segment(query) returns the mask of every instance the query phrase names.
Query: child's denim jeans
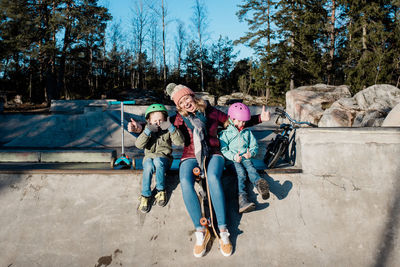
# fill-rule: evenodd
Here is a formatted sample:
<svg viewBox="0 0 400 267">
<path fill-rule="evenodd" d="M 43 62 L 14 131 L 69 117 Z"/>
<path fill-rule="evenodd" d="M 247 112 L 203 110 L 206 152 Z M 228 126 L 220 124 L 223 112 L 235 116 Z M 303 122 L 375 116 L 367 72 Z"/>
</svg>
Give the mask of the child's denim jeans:
<svg viewBox="0 0 400 267">
<path fill-rule="evenodd" d="M 153 174 L 155 171 L 156 189 L 160 191 L 165 189 L 165 173 L 169 168 L 170 161 L 167 158 L 160 157 L 152 159 L 148 157 L 143 163 L 143 169 L 142 192 L 142 196 L 147 197 L 151 197 L 151 182 Z"/>
<path fill-rule="evenodd" d="M 257 181 L 261 178 L 257 171 L 253 165 L 250 159 L 242 159 L 241 163 L 234 162 L 234 168 L 236 172 L 238 179 L 238 193 L 241 194 L 247 194 L 245 190 L 246 172 L 247 171 L 248 176 L 251 183 L 255 186 Z"/>
</svg>

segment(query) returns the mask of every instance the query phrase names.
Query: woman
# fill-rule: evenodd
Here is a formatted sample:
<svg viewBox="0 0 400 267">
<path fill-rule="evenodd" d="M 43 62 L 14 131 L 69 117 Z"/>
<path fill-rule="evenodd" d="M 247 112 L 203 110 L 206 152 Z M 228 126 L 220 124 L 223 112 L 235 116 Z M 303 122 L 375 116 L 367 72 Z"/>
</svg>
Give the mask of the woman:
<svg viewBox="0 0 400 267">
<path fill-rule="evenodd" d="M 171 122 L 181 131 L 184 136 L 185 144 L 181 159 L 179 170 L 179 175 L 182 192 L 185 205 L 195 227 L 196 242 L 193 252 L 195 257 L 202 257 L 206 251 L 206 248 L 211 236 L 209 230 L 200 224 L 200 220 L 202 216 L 200 204 L 194 187 L 195 179 L 193 172 L 193 168 L 197 166 L 202 167 L 202 159 L 207 156 L 207 174 L 211 198 L 216 215 L 220 232 L 220 251 L 225 256 L 230 256 L 232 253 L 232 246 L 230 240 L 226 222 L 225 201 L 224 192 L 222 187 L 221 178 L 224 167 L 224 158 L 220 151 L 220 146 L 217 133 L 219 127 L 227 126 L 228 116 L 224 113 L 213 107 L 203 100 L 195 97 L 194 92 L 189 88 L 183 85 L 168 84 L 167 88 L 167 92 L 176 105 L 177 112 L 176 116 L 171 118 Z M 261 115 L 253 116 L 248 125 L 249 126 L 265 121 L 269 121 L 270 115 L 263 106 L 263 111 Z M 133 121 L 128 126 L 128 131 L 140 131 L 141 126 Z"/>
</svg>

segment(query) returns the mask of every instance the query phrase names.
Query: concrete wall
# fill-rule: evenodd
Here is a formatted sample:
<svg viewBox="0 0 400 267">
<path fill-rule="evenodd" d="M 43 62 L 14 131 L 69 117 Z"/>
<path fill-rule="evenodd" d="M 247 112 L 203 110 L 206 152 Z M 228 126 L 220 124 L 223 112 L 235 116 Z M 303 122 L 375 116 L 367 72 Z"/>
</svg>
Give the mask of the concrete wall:
<svg viewBox="0 0 400 267">
<path fill-rule="evenodd" d="M 299 163 L 303 171 L 301 189 L 304 184 L 310 187 L 301 193 L 307 200 L 304 217 L 314 222 L 313 233 L 317 235 L 329 235 L 330 239 L 326 239 L 326 246 L 335 249 L 329 253 L 333 261 L 341 259 L 348 252 L 347 266 L 354 265 L 359 259 L 362 266 L 376 265 L 381 266 L 396 266 L 400 260 L 400 242 L 399 238 L 400 220 L 400 128 L 324 128 L 312 129 L 306 128 L 298 132 L 301 162 Z"/>
<path fill-rule="evenodd" d="M 301 129 L 298 134 L 303 174 L 263 174 L 270 184 L 272 194 L 270 200 L 264 201 L 255 192 L 250 194 L 251 199 L 257 202 L 257 211 L 242 215 L 238 215 L 234 181 L 232 176 L 224 175 L 223 181 L 225 190 L 230 233 L 235 249 L 234 254 L 228 258 L 223 257 L 217 249 L 218 245 L 214 242 L 207 255 L 200 259 L 193 258 L 192 251 L 194 243 L 193 226 L 185 209 L 176 172 L 168 176 L 169 203 L 164 209 L 155 205 L 147 215 L 137 211 L 141 176 L 141 171 L 128 171 L 124 174 L 0 174 L 0 248 L 0 266 L 109 266 L 183 266 L 397 266 L 400 261 L 400 181 L 399 177 L 400 155 L 400 129 L 375 129 Z"/>
<path fill-rule="evenodd" d="M 355 177 L 370 177 L 376 179 L 384 179 L 395 176 L 400 174 L 400 127 L 394 128 L 384 128 L 372 127 L 370 128 L 302 128 L 297 132 L 300 144 L 301 164 L 304 172 L 317 175 L 337 175 Z"/>
<path fill-rule="evenodd" d="M 86 103 L 89 101 L 73 101 L 68 105 L 64 105 L 61 99 L 59 104 L 53 107 L 59 111 L 51 114 L 32 115 L 18 114 L 0 114 L 0 147 L 25 148 L 112 148 L 121 147 L 121 139 L 122 132 L 120 124 L 120 105 L 107 106 L 105 99 L 102 105 L 100 99 L 98 105 L 95 103 Z M 144 116 L 147 106 L 131 105 L 126 105 L 124 109 L 124 130 L 125 144 L 126 148 L 133 147 L 137 135 L 127 132 L 127 124 L 131 117 L 138 121 L 144 121 Z M 263 123 L 252 128 L 256 130 L 265 130 L 265 127 L 269 127 L 274 126 L 274 119 L 269 122 Z M 261 111 L 261 107 L 251 107 L 253 114 L 259 114 Z M 175 113 L 175 106 L 166 106 L 171 116 Z M 220 107 L 224 112 L 228 107 Z"/>
</svg>

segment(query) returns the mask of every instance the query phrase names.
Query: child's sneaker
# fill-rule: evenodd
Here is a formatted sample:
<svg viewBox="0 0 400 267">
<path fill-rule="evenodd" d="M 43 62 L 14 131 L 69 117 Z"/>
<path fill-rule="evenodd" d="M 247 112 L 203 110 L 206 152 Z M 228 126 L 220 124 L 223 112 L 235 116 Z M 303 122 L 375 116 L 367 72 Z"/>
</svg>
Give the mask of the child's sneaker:
<svg viewBox="0 0 400 267">
<path fill-rule="evenodd" d="M 149 203 L 150 201 L 150 197 L 146 197 L 142 196 L 140 198 L 140 204 L 139 209 L 142 213 L 146 213 L 149 212 L 150 207 Z"/>
<path fill-rule="evenodd" d="M 209 242 L 211 236 L 209 230 L 206 228 L 205 227 L 204 231 L 196 231 L 195 233 L 196 239 L 196 243 L 194 247 L 193 252 L 195 257 L 201 257 L 205 254 L 208 242 Z"/>
<path fill-rule="evenodd" d="M 270 195 L 269 191 L 269 187 L 268 183 L 265 179 L 261 178 L 256 182 L 256 186 L 257 190 L 261 195 L 264 200 L 268 199 Z"/>
<path fill-rule="evenodd" d="M 220 234 L 219 245 L 220 243 L 220 250 L 223 256 L 227 256 L 226 257 L 231 255 L 233 250 L 232 245 L 229 238 L 230 235 L 228 231 L 221 231 Z"/>
<path fill-rule="evenodd" d="M 165 190 L 160 190 L 162 191 L 158 191 L 158 192 L 155 196 L 156 201 L 160 207 L 161 205 L 163 208 L 166 204 L 167 203 L 166 198 L 166 194 Z"/>
<path fill-rule="evenodd" d="M 246 194 L 239 194 L 239 213 L 243 213 L 253 211 L 255 208 L 255 203 L 251 202 L 249 202 Z"/>
</svg>

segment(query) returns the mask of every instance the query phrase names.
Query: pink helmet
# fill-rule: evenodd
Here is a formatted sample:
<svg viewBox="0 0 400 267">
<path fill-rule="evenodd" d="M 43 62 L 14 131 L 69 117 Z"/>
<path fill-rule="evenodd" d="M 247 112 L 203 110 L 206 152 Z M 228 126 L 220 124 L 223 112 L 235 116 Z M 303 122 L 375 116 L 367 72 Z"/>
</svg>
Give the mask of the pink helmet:
<svg viewBox="0 0 400 267">
<path fill-rule="evenodd" d="M 251 114 L 249 108 L 245 104 L 241 103 L 237 102 L 239 103 L 235 103 L 230 106 L 228 111 L 228 115 L 231 119 L 235 119 L 243 121 L 249 121 L 251 116 Z"/>
</svg>

